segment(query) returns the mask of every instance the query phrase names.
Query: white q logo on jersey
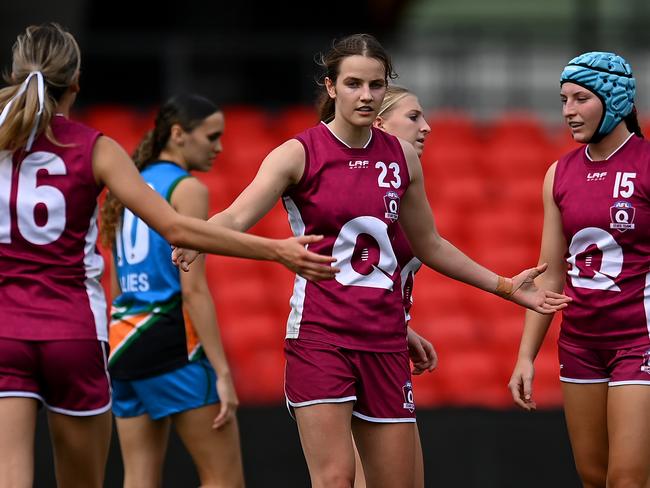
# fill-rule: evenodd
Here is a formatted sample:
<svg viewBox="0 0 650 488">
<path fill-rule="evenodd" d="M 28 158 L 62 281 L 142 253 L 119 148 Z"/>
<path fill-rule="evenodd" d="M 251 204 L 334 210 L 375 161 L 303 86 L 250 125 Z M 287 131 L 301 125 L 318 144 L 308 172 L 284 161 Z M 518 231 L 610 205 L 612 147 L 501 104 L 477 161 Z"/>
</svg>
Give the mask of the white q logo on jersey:
<svg viewBox="0 0 650 488">
<path fill-rule="evenodd" d="M 370 216 L 361 216 L 348 221 L 341 229 L 333 247 L 332 254 L 337 260 L 337 266 L 341 269 L 334 279 L 343 285 L 350 286 L 359 286 L 392 290 L 395 281 L 391 278 L 397 268 L 397 261 L 387 233 L 387 224 L 378 218 Z M 370 235 L 377 243 L 379 247 L 379 259 L 377 265 L 373 266 L 372 271 L 367 275 L 359 273 L 353 268 L 352 259 L 357 241 L 362 234 Z"/>
</svg>

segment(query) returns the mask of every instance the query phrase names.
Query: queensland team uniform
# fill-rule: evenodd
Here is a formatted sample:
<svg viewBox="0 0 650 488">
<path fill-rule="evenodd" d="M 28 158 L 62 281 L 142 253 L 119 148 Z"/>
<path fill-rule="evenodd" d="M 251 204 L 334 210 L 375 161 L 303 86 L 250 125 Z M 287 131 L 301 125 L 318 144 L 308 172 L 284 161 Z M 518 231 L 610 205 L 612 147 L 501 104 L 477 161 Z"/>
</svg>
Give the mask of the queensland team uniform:
<svg viewBox="0 0 650 488">
<path fill-rule="evenodd" d="M 650 348 L 650 169 L 650 143 L 632 134 L 606 161 L 591 161 L 585 146 L 575 150 L 559 160 L 555 172 L 553 195 L 561 214 L 564 235 L 568 244 L 567 261 L 569 266 L 564 293 L 574 299 L 563 312 L 559 344 L 561 379 L 566 382 L 585 383 L 607 382 L 612 386 L 627 384 L 650 384 L 650 368 L 644 368 Z"/>
<path fill-rule="evenodd" d="M 217 402 L 215 373 L 206 358 L 188 316 L 183 309 L 179 271 L 171 262 L 171 248 L 166 240 L 125 208 L 116 233 L 114 262 L 121 293 L 114 301 L 111 315 L 109 368 L 113 382 L 113 409 L 117 417 L 129 417 L 147 413 L 154 419 Z M 191 175 L 186 170 L 171 162 L 159 161 L 149 165 L 140 173 L 147 183 L 169 201 L 178 183 Z"/>
<path fill-rule="evenodd" d="M 370 138 L 364 148 L 351 148 L 336 136 L 322 123 L 296 136 L 305 149 L 305 165 L 302 179 L 284 195 L 283 200 L 294 235 L 321 234 L 325 238 L 309 246 L 311 251 L 335 257 L 340 271 L 332 281 L 312 282 L 296 276 L 285 343 L 287 362 L 285 388 L 288 404 L 295 407 L 319 403 L 355 401 L 353 414 L 367 420 L 381 422 L 404 422 L 415 421 L 399 263 L 392 246 L 398 227 L 400 201 L 410 182 L 405 156 L 398 139 L 372 127 Z"/>
<path fill-rule="evenodd" d="M 92 166 L 93 149 L 100 132 L 60 116 L 54 116 L 50 124 L 54 137 L 60 145 L 54 144 L 42 133 L 28 152 L 0 152 L 0 396 L 16 396 L 38 398 L 54 411 L 72 415 L 94 415 L 110 409 L 110 395 L 105 358 L 107 335 L 105 298 L 99 280 L 103 271 L 103 261 L 96 247 L 99 185 L 95 181 Z"/>
<path fill-rule="evenodd" d="M 403 304 L 405 319 L 407 324 L 411 320 L 410 311 L 413 304 L 413 293 L 414 279 L 415 275 L 422 266 L 422 262 L 414 256 L 407 238 L 401 227 L 398 227 L 393 240 L 393 247 L 400 269 Z"/>
</svg>

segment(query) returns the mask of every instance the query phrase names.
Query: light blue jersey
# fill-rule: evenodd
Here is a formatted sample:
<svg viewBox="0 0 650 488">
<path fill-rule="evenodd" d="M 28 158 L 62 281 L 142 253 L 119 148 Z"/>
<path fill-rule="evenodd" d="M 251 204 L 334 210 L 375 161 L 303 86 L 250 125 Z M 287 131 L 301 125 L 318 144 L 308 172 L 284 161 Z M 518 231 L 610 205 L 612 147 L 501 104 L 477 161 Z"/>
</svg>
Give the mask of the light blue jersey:
<svg viewBox="0 0 650 488">
<path fill-rule="evenodd" d="M 177 369 L 203 356 L 203 350 L 189 317 L 183 309 L 179 270 L 171 263 L 171 247 L 165 239 L 127 209 L 122 213 L 122 221 L 116 231 L 116 243 L 114 251 L 114 264 L 122 293 L 114 299 L 109 330 L 110 347 L 109 368 L 113 379 L 129 380 L 149 377 Z M 160 161 L 148 165 L 141 173 L 145 181 L 168 201 L 179 182 L 191 175 L 186 170 L 170 162 Z"/>
<path fill-rule="evenodd" d="M 116 307 L 128 306 L 132 313 L 150 309 L 152 305 L 165 303 L 181 293 L 179 270 L 171 261 L 171 249 L 169 243 L 159 234 L 149 227 L 129 210 L 125 208 L 122 221 L 116 231 L 115 265 L 122 294 L 113 301 Z M 149 185 L 169 202 L 173 191 L 180 181 L 190 176 L 186 170 L 171 162 L 161 161 L 147 166 L 140 174 Z"/>
</svg>

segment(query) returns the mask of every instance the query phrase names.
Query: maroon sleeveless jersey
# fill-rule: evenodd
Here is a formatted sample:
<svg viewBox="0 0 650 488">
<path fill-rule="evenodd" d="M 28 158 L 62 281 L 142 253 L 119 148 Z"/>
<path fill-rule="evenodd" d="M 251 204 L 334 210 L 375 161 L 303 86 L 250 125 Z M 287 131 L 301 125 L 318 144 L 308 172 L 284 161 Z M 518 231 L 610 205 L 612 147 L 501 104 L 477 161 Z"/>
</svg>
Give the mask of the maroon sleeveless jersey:
<svg viewBox="0 0 650 488">
<path fill-rule="evenodd" d="M 650 143 L 633 135 L 605 161 L 591 161 L 584 146 L 559 159 L 556 169 L 553 190 L 554 199 L 561 213 L 562 225 L 568 248 L 566 259 L 569 264 L 565 293 L 574 299 L 563 312 L 560 338 L 572 343 L 597 348 L 619 348 L 650 344 Z"/>
<path fill-rule="evenodd" d="M 315 283 L 296 276 L 286 337 L 317 340 L 355 350 L 386 352 L 406 350 L 406 333 L 399 266 L 392 244 L 397 230 L 401 199 L 410 181 L 404 154 L 398 139 L 372 127 L 369 141 L 364 148 L 351 148 L 335 136 L 325 124 L 322 123 L 296 136 L 305 148 L 305 164 L 303 176 L 298 184 L 287 191 L 283 198 L 294 235 L 323 234 L 325 239 L 309 246 L 311 251 L 335 257 L 340 270 L 335 279 Z"/>
<path fill-rule="evenodd" d="M 30 153 L 0 151 L 0 337 L 30 340 L 93 339 L 107 340 L 105 297 L 99 281 L 103 268 L 103 261 L 96 249 L 98 197 L 101 189 L 95 182 L 92 169 L 92 154 L 99 132 L 56 115 L 50 123 L 55 139 L 64 147 L 53 144 L 42 134 L 35 142 Z"/>
<path fill-rule="evenodd" d="M 414 276 L 422 266 L 422 262 L 414 256 L 407 238 L 400 225 L 398 226 L 393 241 L 393 247 L 400 269 L 403 304 L 405 319 L 407 323 L 411 320 L 410 312 L 413 302 L 413 296 Z"/>
</svg>

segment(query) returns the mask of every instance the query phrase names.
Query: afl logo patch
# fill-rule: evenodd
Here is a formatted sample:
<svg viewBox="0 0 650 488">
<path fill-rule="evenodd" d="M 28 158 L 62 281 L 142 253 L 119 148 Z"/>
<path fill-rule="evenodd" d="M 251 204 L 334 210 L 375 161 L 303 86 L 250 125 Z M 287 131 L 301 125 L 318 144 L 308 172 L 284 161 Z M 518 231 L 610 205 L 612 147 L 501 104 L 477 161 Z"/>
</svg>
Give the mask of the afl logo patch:
<svg viewBox="0 0 650 488">
<path fill-rule="evenodd" d="M 618 230 L 621 232 L 625 232 L 626 230 L 635 228 L 634 220 L 635 214 L 635 209 L 629 202 L 623 201 L 617 201 L 610 209 L 610 217 L 611 219 L 610 228 Z"/>
<path fill-rule="evenodd" d="M 399 215 L 399 211 L 400 197 L 396 192 L 392 191 L 388 191 L 384 197 L 385 211 L 386 209 L 385 217 L 392 222 L 397 222 Z"/>
<path fill-rule="evenodd" d="M 413 397 L 412 383 L 408 380 L 402 388 L 404 400 L 403 407 L 405 409 L 412 413 L 415 411 L 414 396 Z"/>
</svg>

